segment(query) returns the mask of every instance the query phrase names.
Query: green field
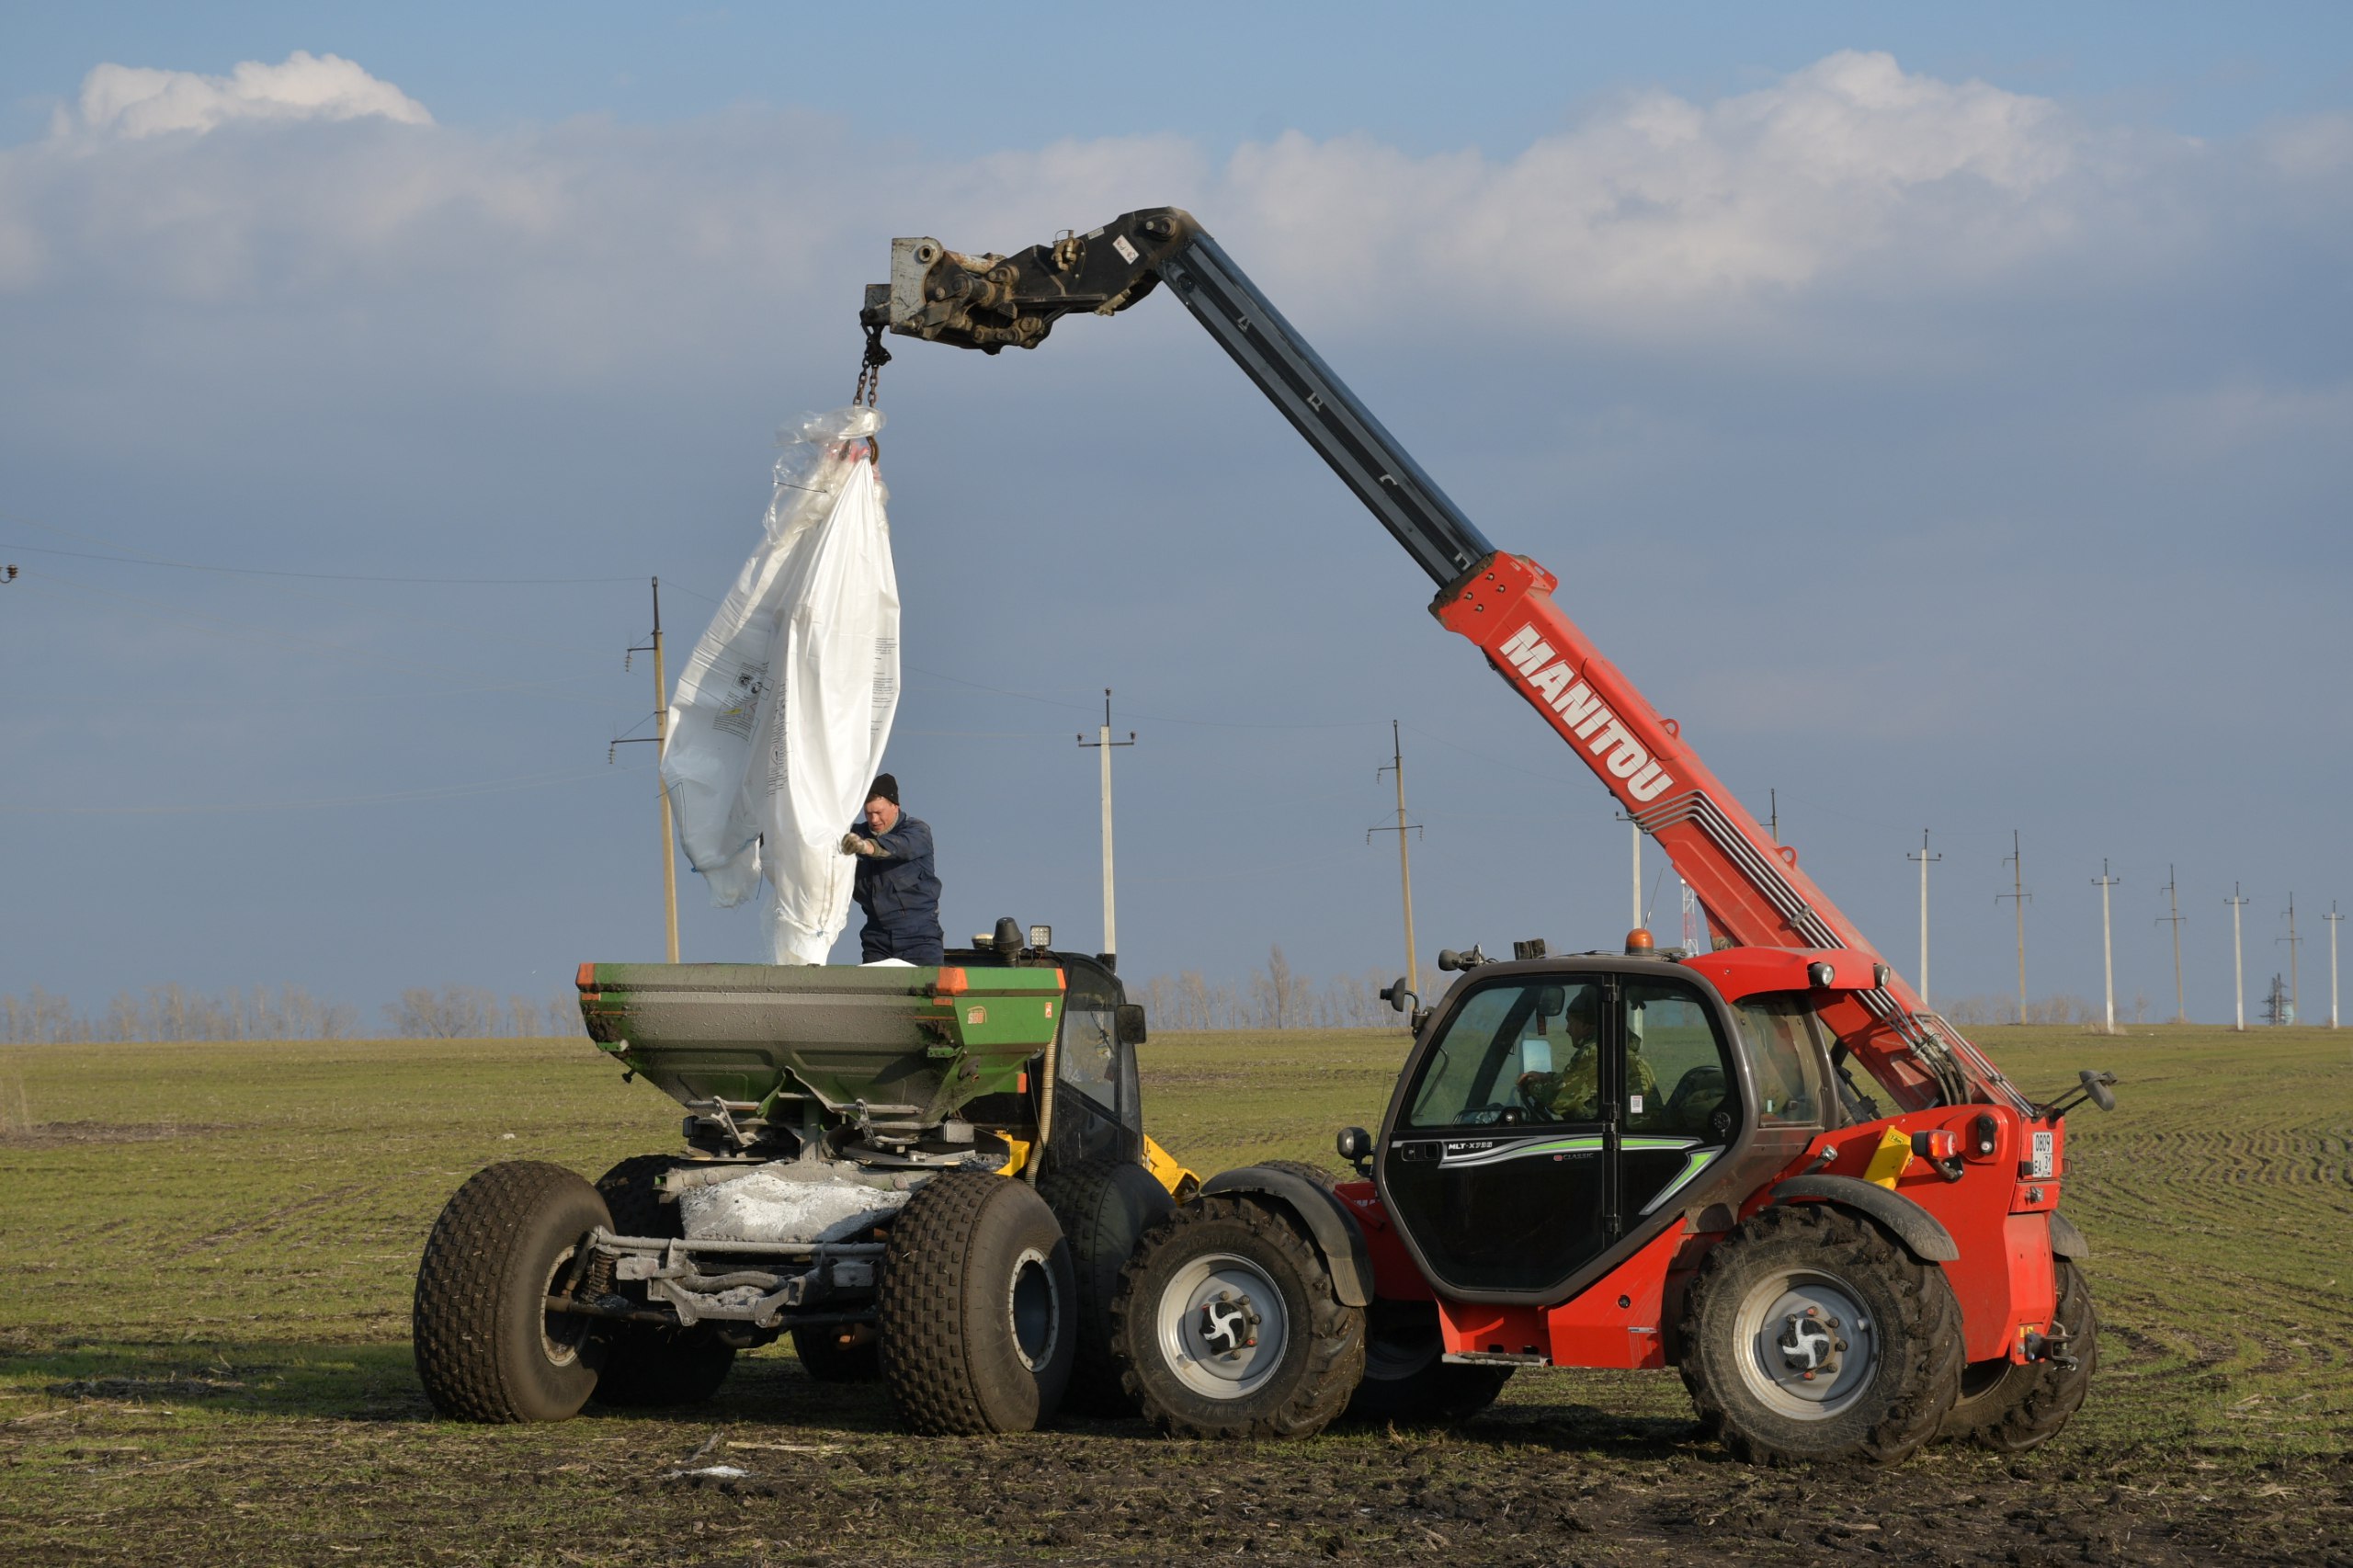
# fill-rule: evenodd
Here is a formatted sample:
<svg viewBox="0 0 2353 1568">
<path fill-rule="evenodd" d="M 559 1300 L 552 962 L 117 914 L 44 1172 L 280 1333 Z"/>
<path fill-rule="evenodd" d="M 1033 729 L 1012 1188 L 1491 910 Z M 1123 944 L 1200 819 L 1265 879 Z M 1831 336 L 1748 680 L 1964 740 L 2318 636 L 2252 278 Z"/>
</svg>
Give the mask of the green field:
<svg viewBox="0 0 2353 1568">
<path fill-rule="evenodd" d="M 2179 1028 L 2106 1039 L 2062 1029 L 1987 1029 L 1981 1040 L 2029 1090 L 2056 1091 L 2086 1064 L 2118 1071 L 2120 1110 L 2073 1115 L 2067 1210 L 2093 1239 L 2105 1363 L 2084 1413 L 2056 1444 L 2020 1461 L 1939 1448 L 1891 1476 L 1811 1483 L 1745 1470 L 1692 1438 L 1674 1374 L 1523 1373 L 1496 1411 L 1457 1435 L 1349 1431 L 1253 1451 L 1154 1440 L 1138 1423 L 1094 1423 L 1018 1439 L 914 1441 L 895 1435 L 879 1392 L 813 1386 L 781 1348 L 747 1358 L 714 1405 L 681 1416 L 597 1416 L 546 1429 L 471 1429 L 431 1420 L 407 1364 L 410 1274 L 436 1210 L 469 1173 L 501 1158 L 549 1158 L 593 1176 L 624 1154 L 674 1146 L 677 1108 L 581 1041 L 374 1041 L 0 1048 L 0 1231 L 12 1277 L 0 1289 L 0 1558 L 9 1562 L 892 1562 L 1442 1555 L 1474 1535 L 1493 1561 L 1808 1560 L 1917 1540 L 1929 1562 L 2051 1551 L 2065 1560 L 2353 1562 L 2353 1035 Z M 1324 1159 L 1336 1125 L 1379 1120 L 1403 1035 L 1362 1032 L 1168 1036 L 1143 1048 L 1148 1125 L 1202 1171 L 1278 1155 Z M 699 1453 L 749 1471 L 723 1493 L 672 1474 Z"/>
</svg>

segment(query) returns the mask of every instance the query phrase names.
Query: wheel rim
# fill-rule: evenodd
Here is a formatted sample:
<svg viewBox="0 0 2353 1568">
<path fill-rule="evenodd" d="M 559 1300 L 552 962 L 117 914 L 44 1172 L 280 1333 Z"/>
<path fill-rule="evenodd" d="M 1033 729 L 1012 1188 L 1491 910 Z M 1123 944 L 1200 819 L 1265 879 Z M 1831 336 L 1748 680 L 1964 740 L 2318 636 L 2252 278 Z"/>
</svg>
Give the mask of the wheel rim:
<svg viewBox="0 0 2353 1568">
<path fill-rule="evenodd" d="M 1012 1273 L 1007 1290 L 1007 1320 L 1015 1349 L 1025 1367 L 1034 1372 L 1051 1360 L 1058 1339 L 1062 1312 L 1060 1298 L 1046 1255 L 1032 1247 L 1022 1252 Z"/>
<path fill-rule="evenodd" d="M 1757 1401 L 1779 1415 L 1801 1421 L 1827 1421 L 1852 1406 L 1869 1388 L 1880 1359 L 1879 1329 L 1851 1285 L 1833 1275 L 1813 1270 L 1789 1270 L 1758 1282 L 1745 1297 L 1734 1325 L 1742 1382 Z"/>
<path fill-rule="evenodd" d="M 1279 1286 L 1258 1264 L 1228 1252 L 1193 1258 L 1178 1270 L 1161 1295 L 1157 1318 L 1158 1336 L 1167 1365 L 1187 1388 L 1210 1399 L 1226 1400 L 1248 1397 L 1272 1378 L 1281 1363 L 1288 1338 L 1288 1315 Z"/>
<path fill-rule="evenodd" d="M 540 1347 L 550 1365 L 567 1368 L 578 1362 L 582 1346 L 593 1324 L 585 1317 L 542 1309 L 540 1323 Z M 554 1294 L 557 1281 L 567 1269 L 577 1251 L 577 1244 L 565 1246 L 551 1262 L 539 1296 L 543 1302 Z"/>
</svg>

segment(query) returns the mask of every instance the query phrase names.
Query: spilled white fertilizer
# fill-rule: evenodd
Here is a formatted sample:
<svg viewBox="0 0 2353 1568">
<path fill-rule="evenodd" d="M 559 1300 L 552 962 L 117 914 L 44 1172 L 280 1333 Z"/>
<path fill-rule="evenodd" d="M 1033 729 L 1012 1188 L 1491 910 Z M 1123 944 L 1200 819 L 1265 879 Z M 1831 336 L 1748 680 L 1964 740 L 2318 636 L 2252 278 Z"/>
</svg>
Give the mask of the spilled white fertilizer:
<svg viewBox="0 0 2353 1568">
<path fill-rule="evenodd" d="M 777 1162 L 716 1184 L 691 1187 L 676 1199 L 684 1233 L 688 1239 L 800 1243 L 831 1242 L 855 1235 L 892 1217 L 911 1194 L 904 1187 L 881 1187 L 797 1162 Z"/>
</svg>

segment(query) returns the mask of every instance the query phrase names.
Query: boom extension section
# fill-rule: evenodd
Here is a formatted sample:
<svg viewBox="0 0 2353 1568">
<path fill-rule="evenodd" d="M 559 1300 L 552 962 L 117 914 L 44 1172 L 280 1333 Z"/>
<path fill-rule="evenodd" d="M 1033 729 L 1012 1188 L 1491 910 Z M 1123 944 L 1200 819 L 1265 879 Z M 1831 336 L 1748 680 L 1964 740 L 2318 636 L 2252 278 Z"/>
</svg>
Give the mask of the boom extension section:
<svg viewBox="0 0 2353 1568">
<path fill-rule="evenodd" d="M 1493 665 L 1555 729 L 1647 834 L 1656 839 L 1703 904 L 1711 930 L 1741 945 L 1851 950 L 1870 956 L 1879 985 L 1830 1001 L 1821 1015 L 1905 1108 L 1991 1099 L 2029 1115 L 2033 1108 L 1980 1052 L 1921 1001 L 1721 782 L 1552 599 L 1558 579 L 1529 559 L 1498 552 L 1188 213 L 1173 207 L 1137 210 L 1085 234 L 1072 233 L 1009 256 L 961 255 L 927 237 L 894 240 L 891 282 L 868 287 L 862 325 L 994 354 L 1006 347 L 1036 347 L 1062 317 L 1078 310 L 1107 316 L 1127 309 L 1165 283 L 1438 585 L 1432 614 L 1481 648 Z"/>
</svg>

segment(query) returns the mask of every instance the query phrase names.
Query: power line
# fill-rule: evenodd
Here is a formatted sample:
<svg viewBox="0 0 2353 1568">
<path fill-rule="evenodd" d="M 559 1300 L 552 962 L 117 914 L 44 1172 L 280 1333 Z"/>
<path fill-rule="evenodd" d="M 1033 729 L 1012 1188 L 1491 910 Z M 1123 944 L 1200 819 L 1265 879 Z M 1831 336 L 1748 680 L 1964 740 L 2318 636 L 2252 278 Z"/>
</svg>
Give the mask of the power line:
<svg viewBox="0 0 2353 1568">
<path fill-rule="evenodd" d="M 2005 859 L 2014 869 L 2014 891 L 2010 895 L 1996 894 L 1996 903 L 2007 900 L 2014 902 L 2018 1001 L 2018 1024 L 2027 1023 L 2027 993 L 2023 926 L 2023 904 L 2032 897 L 2022 886 L 2022 850 L 2018 829 L 2013 829 L 2013 854 Z"/>
<path fill-rule="evenodd" d="M 2103 919 L 2103 949 L 2106 1019 L 2106 1032 L 2116 1033 L 2110 915 L 2110 890 L 2121 881 L 2109 875 L 2108 859 L 2104 858 L 2102 874 L 2092 881 L 2101 889 Z"/>
<path fill-rule="evenodd" d="M 2234 882 L 2233 895 L 2224 901 L 2232 909 L 2234 926 L 2234 1028 L 2239 1032 L 2245 1032 L 2244 983 L 2242 912 L 2248 900 L 2240 894 L 2239 883 Z"/>
<path fill-rule="evenodd" d="M 2184 1006 L 2179 927 L 2184 918 L 2178 912 L 2177 892 L 2174 865 L 2168 864 L 2168 881 L 2165 890 L 2168 895 L 2170 911 L 2167 916 L 2158 917 L 2155 923 L 2167 924 L 2171 926 L 2173 957 L 2177 993 L 2177 1012 L 2172 1021 L 2177 1024 L 2188 1022 Z"/>
<path fill-rule="evenodd" d="M 1928 978 L 1929 959 L 1928 925 L 1928 867 L 1944 857 L 1939 853 L 1932 855 L 1928 852 L 1929 832 L 1924 827 L 1922 834 L 1922 848 L 1918 854 L 1907 854 L 1905 858 L 1918 861 L 1920 866 L 1919 920 L 1919 970 L 1918 993 L 1923 1009 L 1930 1007 Z"/>
<path fill-rule="evenodd" d="M 1399 722 L 1392 720 L 1392 764 L 1376 770 L 1376 781 L 1382 773 L 1393 773 L 1396 800 L 1396 822 L 1393 828 L 1384 826 L 1367 829 L 1367 843 L 1376 832 L 1393 831 L 1398 835 L 1405 952 L 1407 960 L 1406 983 L 1408 991 L 1418 995 L 1418 972 L 1408 848 L 1408 835 L 1423 832 L 1420 824 L 1408 824 L 1405 800 Z"/>
<path fill-rule="evenodd" d="M 49 806 L 0 802 L 0 812 L 48 815 L 155 815 L 230 814 L 435 801 L 546 788 L 608 775 L 599 767 L 586 770 L 563 770 L 406 790 L 263 802 L 122 806 Z"/>
</svg>

